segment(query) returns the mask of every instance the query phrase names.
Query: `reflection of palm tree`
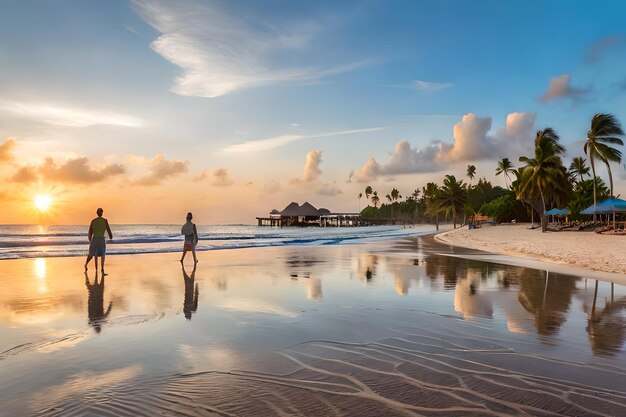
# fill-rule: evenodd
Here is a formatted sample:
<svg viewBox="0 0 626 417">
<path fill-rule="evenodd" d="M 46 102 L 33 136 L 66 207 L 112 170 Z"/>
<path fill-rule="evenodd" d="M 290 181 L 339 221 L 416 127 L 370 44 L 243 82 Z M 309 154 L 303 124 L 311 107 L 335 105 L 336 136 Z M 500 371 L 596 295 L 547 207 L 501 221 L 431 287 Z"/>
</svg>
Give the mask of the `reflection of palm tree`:
<svg viewBox="0 0 626 417">
<path fill-rule="evenodd" d="M 601 311 L 597 311 L 596 306 L 597 297 L 598 281 L 596 280 L 594 293 L 593 306 L 589 315 L 587 331 L 592 349 L 595 354 L 608 356 L 613 355 L 621 351 L 626 338 L 626 324 L 621 311 L 626 309 L 626 296 L 616 301 L 607 301 L 604 307 Z"/>
<path fill-rule="evenodd" d="M 443 286 L 445 290 L 450 290 L 455 288 L 457 281 L 457 277 L 463 276 L 467 270 L 460 264 L 467 262 L 465 259 L 450 257 L 439 255 L 430 255 L 425 258 L 426 268 L 425 266 L 426 275 L 433 281 L 437 281 L 441 276 L 443 279 Z"/>
<path fill-rule="evenodd" d="M 518 299 L 521 305 L 529 312 L 535 316 L 535 326 L 539 335 L 551 335 L 557 332 L 560 327 L 566 320 L 566 314 L 569 309 L 570 304 L 573 294 L 576 290 L 576 281 L 578 278 L 556 274 L 549 274 L 542 271 L 530 269 L 526 269 L 522 274 L 520 278 L 520 291 L 518 295 Z"/>
<path fill-rule="evenodd" d="M 194 267 L 190 275 L 187 274 L 184 265 L 182 267 L 185 289 L 185 293 L 183 307 L 183 311 L 184 315 L 187 320 L 191 320 L 192 314 L 197 311 L 198 306 L 198 302 L 199 292 L 198 286 L 195 282 L 196 265 L 194 263 Z"/>
<path fill-rule="evenodd" d="M 98 272 L 96 269 L 94 283 L 91 285 L 87 272 L 85 272 L 85 284 L 88 291 L 88 313 L 89 325 L 93 327 L 96 332 L 100 333 L 102 324 L 107 318 L 112 308 L 112 302 L 109 303 L 108 307 L 105 312 L 104 305 L 104 288 L 105 280 L 104 275 L 98 283 Z"/>
</svg>

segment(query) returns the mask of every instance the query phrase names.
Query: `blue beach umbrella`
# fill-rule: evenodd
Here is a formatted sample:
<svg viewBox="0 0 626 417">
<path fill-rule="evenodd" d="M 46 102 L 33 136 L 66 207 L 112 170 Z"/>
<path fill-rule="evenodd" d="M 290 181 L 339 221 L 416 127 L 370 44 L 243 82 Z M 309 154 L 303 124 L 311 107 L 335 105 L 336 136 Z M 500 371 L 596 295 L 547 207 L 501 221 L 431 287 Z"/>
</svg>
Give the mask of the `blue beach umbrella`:
<svg viewBox="0 0 626 417">
<path fill-rule="evenodd" d="M 617 213 L 622 212 L 626 212 L 626 201 L 621 199 L 613 198 L 609 198 L 601 202 L 596 204 L 596 214 L 609 214 L 615 212 Z M 585 209 L 581 211 L 580 214 L 593 215 L 594 211 L 594 206 L 592 205 Z"/>
<path fill-rule="evenodd" d="M 566 215 L 570 214 L 570 211 L 567 209 L 562 209 L 554 208 L 545 212 L 546 215 Z"/>
</svg>

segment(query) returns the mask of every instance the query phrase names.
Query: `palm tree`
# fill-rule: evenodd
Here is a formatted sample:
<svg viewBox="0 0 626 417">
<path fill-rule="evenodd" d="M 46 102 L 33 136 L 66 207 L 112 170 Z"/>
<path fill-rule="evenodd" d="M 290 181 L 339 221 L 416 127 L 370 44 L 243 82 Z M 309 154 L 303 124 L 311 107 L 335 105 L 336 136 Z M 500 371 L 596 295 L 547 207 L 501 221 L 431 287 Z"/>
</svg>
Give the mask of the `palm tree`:
<svg viewBox="0 0 626 417">
<path fill-rule="evenodd" d="M 476 167 L 473 165 L 468 165 L 467 168 L 466 175 L 470 180 L 469 184 L 469 188 L 471 188 L 471 185 L 472 181 L 475 177 L 476 173 Z"/>
<path fill-rule="evenodd" d="M 569 167 L 569 173 L 575 178 L 580 177 L 579 183 L 583 181 L 583 176 L 587 175 L 588 177 L 590 170 L 590 168 L 586 166 L 586 159 L 581 157 L 574 157 Z"/>
<path fill-rule="evenodd" d="M 621 151 L 609 145 L 618 145 L 623 146 L 623 141 L 616 136 L 625 135 L 618 120 L 611 114 L 602 114 L 598 113 L 592 118 L 591 127 L 587 135 L 587 140 L 584 145 L 585 154 L 589 157 L 594 183 L 596 178 L 595 167 L 595 159 L 599 159 L 606 164 L 609 176 L 611 196 L 613 196 L 613 183 L 610 162 L 614 162 L 621 163 Z M 596 223 L 597 192 L 594 185 L 594 210 L 593 221 Z M 615 219 L 615 212 L 613 216 Z"/>
<path fill-rule="evenodd" d="M 377 208 L 380 201 L 380 199 L 378 196 L 378 195 L 377 191 L 373 191 L 372 194 L 371 201 L 375 208 Z"/>
<path fill-rule="evenodd" d="M 390 196 L 391 194 L 391 197 L 394 202 L 401 198 L 403 198 L 402 197 L 397 189 L 394 187 L 391 191 Z"/>
<path fill-rule="evenodd" d="M 508 190 L 508 182 L 510 182 L 510 176 L 514 171 L 514 167 L 511 161 L 507 158 L 503 158 L 502 160 L 498 161 L 497 166 L 495 173 L 496 176 L 498 176 L 503 173 L 505 177 L 505 184 Z"/>
<path fill-rule="evenodd" d="M 462 210 L 467 200 L 466 186 L 463 182 L 456 179 L 454 175 L 446 175 L 443 185 L 438 194 L 437 199 L 438 204 L 441 210 L 448 214 L 452 214 L 454 228 L 456 228 L 456 216 L 458 211 Z"/>
<path fill-rule="evenodd" d="M 391 209 L 392 217 L 393 219 L 394 203 L 396 202 L 401 198 L 403 197 L 395 187 L 391 190 L 390 194 L 391 200 Z"/>
<path fill-rule="evenodd" d="M 527 164 L 520 169 L 520 181 L 517 198 L 524 199 L 540 213 L 542 232 L 547 231 L 546 205 L 548 201 L 560 202 L 561 198 L 572 190 L 566 170 L 562 163 L 561 156 L 565 152 L 565 148 L 560 144 L 560 137 L 551 127 L 537 132 L 535 140 L 535 153 L 534 158 L 523 156 L 518 159 Z"/>
<path fill-rule="evenodd" d="M 439 194 L 439 187 L 436 183 L 430 182 L 425 186 L 423 187 L 422 192 L 426 208 L 426 213 L 435 219 L 436 230 L 439 230 L 438 218 L 440 210 L 437 199 Z"/>
<path fill-rule="evenodd" d="M 412 198 L 416 201 L 420 200 L 419 199 L 420 192 L 419 188 L 416 188 L 411 195 Z"/>
<path fill-rule="evenodd" d="M 415 207 L 413 213 L 413 218 L 415 218 L 415 212 L 416 212 L 418 208 L 418 204 L 417 204 L 419 200 L 420 192 L 419 188 L 416 188 L 413 192 L 410 197 L 411 198 L 416 202 Z"/>
<path fill-rule="evenodd" d="M 360 192 L 358 195 L 359 207 L 359 214 L 361 210 L 360 209 L 360 201 L 363 196 L 363 193 Z"/>
<path fill-rule="evenodd" d="M 393 218 L 393 205 L 391 204 L 393 200 L 390 194 L 387 194 L 385 197 L 390 204 L 390 208 L 391 212 L 390 217 Z"/>
<path fill-rule="evenodd" d="M 373 191 L 371 186 L 367 186 L 365 189 L 365 192 L 366 200 L 368 200 L 370 199 L 370 195 L 372 195 Z"/>
</svg>

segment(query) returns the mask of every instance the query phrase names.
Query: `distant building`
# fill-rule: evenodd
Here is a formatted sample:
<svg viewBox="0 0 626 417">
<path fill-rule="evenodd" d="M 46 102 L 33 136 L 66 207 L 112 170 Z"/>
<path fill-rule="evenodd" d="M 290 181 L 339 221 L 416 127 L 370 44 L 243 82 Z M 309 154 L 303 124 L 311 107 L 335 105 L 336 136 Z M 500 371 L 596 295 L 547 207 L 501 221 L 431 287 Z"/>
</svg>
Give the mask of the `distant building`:
<svg viewBox="0 0 626 417">
<path fill-rule="evenodd" d="M 258 226 L 278 226 L 282 227 L 289 226 L 297 226 L 301 227 L 312 226 L 330 227 L 357 226 L 362 225 L 359 213 L 333 213 L 329 210 L 325 208 L 317 209 L 307 201 L 301 205 L 293 201 L 281 211 L 274 209 L 269 213 L 269 217 L 257 217 Z"/>
</svg>

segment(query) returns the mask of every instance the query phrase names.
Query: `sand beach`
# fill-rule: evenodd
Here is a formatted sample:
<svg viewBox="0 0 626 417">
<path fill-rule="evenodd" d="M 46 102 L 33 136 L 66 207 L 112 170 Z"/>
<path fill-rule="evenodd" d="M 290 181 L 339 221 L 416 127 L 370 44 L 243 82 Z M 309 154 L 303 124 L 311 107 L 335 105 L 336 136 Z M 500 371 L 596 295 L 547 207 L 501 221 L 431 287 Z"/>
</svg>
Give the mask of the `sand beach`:
<svg viewBox="0 0 626 417">
<path fill-rule="evenodd" d="M 300 247 L 272 247 L 201 252 L 195 273 L 191 264 L 182 269 L 176 253 L 108 256 L 106 278 L 96 278 L 94 270 L 82 273 L 82 257 L 41 258 L 0 261 L 0 374 L 0 415 L 20 416 L 41 415 L 256 415 L 349 416 L 436 415 L 477 416 L 494 415 L 626 415 L 624 359 L 626 287 L 600 282 L 596 303 L 593 280 L 525 267 L 466 259 L 462 249 L 439 244 L 431 237 L 413 237 L 362 244 Z"/>
<path fill-rule="evenodd" d="M 470 230 L 464 227 L 438 234 L 435 238 L 441 242 L 452 245 L 495 253 L 535 259 L 595 271 L 601 271 L 626 275 L 626 236 L 608 235 L 597 234 L 592 232 L 580 232 L 566 231 L 541 233 L 540 229 L 531 229 L 529 224 L 503 224 L 498 226 L 489 226 Z"/>
</svg>

